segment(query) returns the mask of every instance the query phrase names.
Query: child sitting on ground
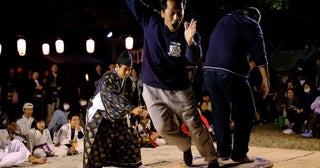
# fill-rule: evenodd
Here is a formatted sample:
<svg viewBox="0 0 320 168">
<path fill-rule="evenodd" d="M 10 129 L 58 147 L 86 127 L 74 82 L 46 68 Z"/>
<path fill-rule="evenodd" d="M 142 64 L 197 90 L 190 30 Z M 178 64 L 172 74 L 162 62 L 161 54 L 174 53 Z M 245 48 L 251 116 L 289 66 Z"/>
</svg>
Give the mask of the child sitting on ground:
<svg viewBox="0 0 320 168">
<path fill-rule="evenodd" d="M 47 128 L 46 127 L 44 118 L 39 118 L 41 119 L 35 119 L 33 123 L 32 124 L 32 128 L 33 129 L 29 130 L 27 144 L 28 149 L 32 152 L 32 154 L 38 157 L 42 157 L 59 156 L 65 156 L 64 152 L 63 150 L 59 150 L 59 148 L 54 145 L 51 137 L 49 129 Z"/>
<path fill-rule="evenodd" d="M 68 123 L 63 125 L 59 130 L 57 134 L 57 142 L 53 142 L 62 150 L 64 150 L 65 154 L 69 155 L 73 155 L 83 153 L 84 149 L 84 137 L 83 128 L 80 124 L 80 117 L 78 113 L 72 112 L 68 115 Z"/>
</svg>

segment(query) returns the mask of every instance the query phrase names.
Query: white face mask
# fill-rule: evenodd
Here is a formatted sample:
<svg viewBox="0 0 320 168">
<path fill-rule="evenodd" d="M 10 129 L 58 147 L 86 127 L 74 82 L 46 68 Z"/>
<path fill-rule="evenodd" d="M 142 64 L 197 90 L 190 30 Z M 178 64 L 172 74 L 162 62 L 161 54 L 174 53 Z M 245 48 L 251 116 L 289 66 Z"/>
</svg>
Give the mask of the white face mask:
<svg viewBox="0 0 320 168">
<path fill-rule="evenodd" d="M 87 101 L 85 100 L 81 100 L 80 102 L 80 106 L 84 106 L 87 105 Z"/>
<path fill-rule="evenodd" d="M 69 110 L 70 107 L 69 104 L 64 104 L 63 107 L 65 111 Z"/>
<path fill-rule="evenodd" d="M 305 94 L 306 93 L 310 92 L 310 88 L 306 89 L 304 89 Z"/>
</svg>

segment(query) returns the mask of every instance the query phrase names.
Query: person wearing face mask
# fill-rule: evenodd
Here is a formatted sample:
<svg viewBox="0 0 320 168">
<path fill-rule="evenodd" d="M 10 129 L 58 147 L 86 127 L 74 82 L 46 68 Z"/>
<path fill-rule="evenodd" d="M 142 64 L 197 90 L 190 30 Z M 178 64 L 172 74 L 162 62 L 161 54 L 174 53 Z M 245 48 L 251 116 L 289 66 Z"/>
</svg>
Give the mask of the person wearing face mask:
<svg viewBox="0 0 320 168">
<path fill-rule="evenodd" d="M 70 102 L 67 100 L 65 100 L 61 105 L 60 103 L 60 108 L 54 111 L 53 115 L 48 125 L 48 128 L 50 132 L 51 136 L 51 137 L 55 138 L 55 133 L 59 130 L 61 126 L 67 123 L 68 123 L 68 116 L 70 112 Z"/>
<path fill-rule="evenodd" d="M 147 109 L 156 129 L 165 140 L 170 143 L 176 145 L 183 154 L 184 163 L 188 166 L 192 166 L 193 160 L 191 149 L 192 141 L 200 153 L 208 163 L 208 167 L 219 167 L 213 142 L 205 126 L 201 121 L 196 104 L 195 96 L 191 81 L 188 75 L 188 66 L 195 66 L 200 64 L 203 57 L 201 41 L 201 37 L 197 31 L 197 22 L 194 18 L 189 22 L 183 20 L 186 6 L 186 0 L 160 0 L 160 12 L 147 4 L 141 0 L 125 0 L 129 9 L 141 26 L 144 31 L 144 37 L 143 58 L 141 74 L 140 78 L 143 83 L 143 90 L 142 95 L 144 99 Z M 180 129 L 181 123 L 184 123 L 190 132 L 191 136 L 184 134 Z"/>
<path fill-rule="evenodd" d="M 311 82 L 307 80 L 307 81 L 303 83 L 302 87 L 303 89 L 303 93 L 302 93 L 300 98 L 302 110 L 301 110 L 297 113 L 295 123 L 291 128 L 284 130 L 283 129 L 283 133 L 288 134 L 297 134 L 301 133 L 302 130 L 305 122 L 307 119 L 309 115 L 313 113 L 310 107 L 311 107 L 311 105 L 319 94 L 317 90 L 312 86 L 314 86 Z"/>
</svg>

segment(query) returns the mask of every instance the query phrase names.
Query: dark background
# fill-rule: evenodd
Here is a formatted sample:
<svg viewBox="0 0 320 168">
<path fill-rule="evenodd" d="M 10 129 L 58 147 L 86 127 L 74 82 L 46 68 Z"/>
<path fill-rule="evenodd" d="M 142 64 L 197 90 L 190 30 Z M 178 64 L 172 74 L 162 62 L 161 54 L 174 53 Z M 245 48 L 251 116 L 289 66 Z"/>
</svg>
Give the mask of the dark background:
<svg viewBox="0 0 320 168">
<path fill-rule="evenodd" d="M 0 58 L 2 66 L 12 64 L 26 64 L 29 66 L 38 66 L 39 62 L 47 61 L 41 50 L 42 43 L 46 42 L 50 44 L 50 53 L 55 56 L 54 42 L 57 37 L 61 37 L 65 42 L 65 52 L 57 56 L 70 55 L 75 55 L 90 56 L 99 59 L 107 64 L 116 58 L 114 57 L 123 50 L 124 35 L 132 35 L 135 39 L 134 49 L 138 49 L 142 47 L 142 30 L 126 7 L 124 0 L 44 0 L 38 1 L 11 0 L 9 1 L 0 1 L 0 19 L 1 23 L 0 42 L 2 45 L 2 51 Z M 192 17 L 198 20 L 198 32 L 202 35 L 203 48 L 204 54 L 206 51 L 209 37 L 212 30 L 219 19 L 224 15 L 232 10 L 239 9 L 245 6 L 255 6 L 259 8 L 262 14 L 261 25 L 264 33 L 268 55 L 277 50 L 283 50 L 303 48 L 306 43 L 317 45 L 320 33 L 320 1 L 316 0 L 242 0 L 188 0 L 185 16 L 185 20 L 189 21 Z M 16 41 L 21 35 L 27 40 L 27 54 L 23 57 L 18 56 L 16 45 Z M 88 37 L 93 37 L 96 41 L 96 49 L 94 54 L 88 55 L 85 50 L 85 42 Z M 145 0 L 145 2 L 158 8 L 159 0 Z M 109 30 L 113 30 L 114 34 L 113 39 L 107 39 L 106 35 Z"/>
</svg>

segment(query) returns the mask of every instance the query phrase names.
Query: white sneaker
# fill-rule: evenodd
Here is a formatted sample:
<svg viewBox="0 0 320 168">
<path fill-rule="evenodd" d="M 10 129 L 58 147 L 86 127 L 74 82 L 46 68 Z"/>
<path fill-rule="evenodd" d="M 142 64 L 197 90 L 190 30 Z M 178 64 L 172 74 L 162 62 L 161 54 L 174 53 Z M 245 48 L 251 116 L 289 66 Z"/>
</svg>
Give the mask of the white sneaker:
<svg viewBox="0 0 320 168">
<path fill-rule="evenodd" d="M 293 132 L 292 129 L 289 128 L 282 131 L 284 132 L 282 133 L 290 135 L 295 134 L 294 130 Z"/>
<path fill-rule="evenodd" d="M 162 146 L 162 145 L 166 145 L 168 143 L 162 138 L 157 138 L 155 141 L 157 145 Z"/>
</svg>

